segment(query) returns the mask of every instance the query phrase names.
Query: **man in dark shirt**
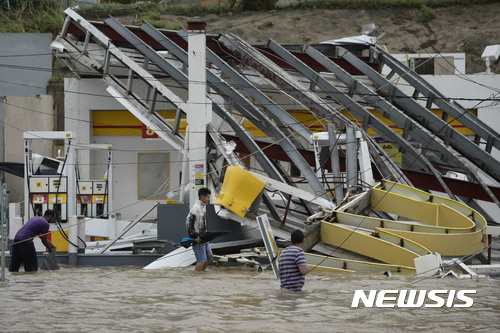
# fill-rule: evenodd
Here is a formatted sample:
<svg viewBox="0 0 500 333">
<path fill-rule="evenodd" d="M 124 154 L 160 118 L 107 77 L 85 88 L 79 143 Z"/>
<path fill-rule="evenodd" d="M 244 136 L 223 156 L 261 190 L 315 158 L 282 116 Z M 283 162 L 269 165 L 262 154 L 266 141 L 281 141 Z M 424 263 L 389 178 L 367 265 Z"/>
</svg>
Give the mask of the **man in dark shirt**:
<svg viewBox="0 0 500 333">
<path fill-rule="evenodd" d="M 282 251 L 281 251 L 279 259 L 279 267 L 281 283 L 281 289 L 287 289 L 293 291 L 301 291 L 305 281 L 305 276 L 309 271 L 309 269 L 305 259 L 305 254 L 302 248 L 304 241 L 304 234 L 298 229 L 291 233 L 291 242 L 292 244 Z"/>
<path fill-rule="evenodd" d="M 212 251 L 208 242 L 202 242 L 201 235 L 207 231 L 206 206 L 210 201 L 211 191 L 207 188 L 201 188 L 198 192 L 198 196 L 199 200 L 197 200 L 191 209 L 186 219 L 186 225 L 188 236 L 196 241 L 192 246 L 197 260 L 195 271 L 199 272 L 204 271 L 208 267 L 210 260 L 213 256 Z"/>
<path fill-rule="evenodd" d="M 54 219 L 55 215 L 54 210 L 46 210 L 43 217 L 39 216 L 35 216 L 29 220 L 24 225 L 16 234 L 14 239 L 14 243 L 12 247 L 12 256 L 9 271 L 14 272 L 18 272 L 21 265 L 23 263 L 26 272 L 38 270 L 38 265 L 35 247 L 34 248 L 33 238 L 38 235 L 43 243 L 47 248 L 49 252 L 55 251 L 55 247 L 47 238 L 47 234 L 49 230 L 49 223 Z"/>
</svg>

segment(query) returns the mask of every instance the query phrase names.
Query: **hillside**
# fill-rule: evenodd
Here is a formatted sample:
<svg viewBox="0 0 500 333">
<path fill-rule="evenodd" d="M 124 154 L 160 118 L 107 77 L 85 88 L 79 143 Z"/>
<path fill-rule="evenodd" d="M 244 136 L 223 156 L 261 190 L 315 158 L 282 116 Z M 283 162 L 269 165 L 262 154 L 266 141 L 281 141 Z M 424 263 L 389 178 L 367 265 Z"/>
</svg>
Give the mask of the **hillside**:
<svg viewBox="0 0 500 333">
<path fill-rule="evenodd" d="M 429 19 L 422 16 L 424 12 L 420 9 L 401 8 L 380 10 L 336 10 L 314 9 L 285 9 L 263 12 L 230 13 L 221 15 L 209 14 L 205 16 L 193 17 L 162 14 L 159 20 L 166 27 L 187 26 L 187 21 L 200 20 L 207 22 L 207 31 L 214 34 L 231 32 L 254 44 L 265 43 L 269 37 L 281 43 L 313 43 L 360 34 L 363 24 L 374 23 L 386 33 L 378 44 L 384 44 L 391 53 L 403 53 L 466 52 L 466 73 L 475 73 L 485 71 L 485 66 L 480 57 L 486 45 L 500 44 L 500 2 L 487 4 L 433 8 Z M 140 16 L 123 16 L 118 18 L 123 24 L 140 25 Z M 493 72 L 500 73 L 500 65 L 498 61 L 491 66 Z"/>
</svg>

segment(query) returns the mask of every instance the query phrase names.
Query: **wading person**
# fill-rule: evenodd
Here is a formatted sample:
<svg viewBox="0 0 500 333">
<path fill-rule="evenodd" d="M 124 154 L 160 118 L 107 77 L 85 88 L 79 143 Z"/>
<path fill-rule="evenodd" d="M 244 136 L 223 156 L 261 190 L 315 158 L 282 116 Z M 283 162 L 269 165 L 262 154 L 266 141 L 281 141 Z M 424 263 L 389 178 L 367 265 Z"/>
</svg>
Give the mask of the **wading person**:
<svg viewBox="0 0 500 333">
<path fill-rule="evenodd" d="M 12 247 L 12 252 L 11 263 L 9 269 L 12 272 L 18 272 L 21 264 L 24 264 L 24 268 L 26 272 L 34 271 L 38 271 L 38 264 L 36 252 L 33 241 L 33 238 L 38 235 L 44 245 L 45 245 L 49 252 L 55 251 L 55 247 L 47 238 L 47 234 L 49 230 L 49 223 L 54 219 L 55 215 L 54 210 L 46 210 L 43 217 L 39 216 L 36 216 L 30 219 L 16 234 L 14 238 L 14 243 Z"/>
<path fill-rule="evenodd" d="M 309 269 L 305 259 L 305 254 L 302 248 L 304 241 L 304 234 L 298 229 L 291 233 L 291 245 L 281 251 L 279 259 L 279 268 L 281 284 L 281 289 L 287 289 L 293 291 L 301 291 L 305 281 L 305 276 L 309 271 Z"/>
<path fill-rule="evenodd" d="M 195 242 L 192 247 L 196 257 L 197 262 L 194 270 L 200 272 L 205 270 L 209 263 L 210 259 L 213 255 L 210 246 L 208 242 L 202 242 L 200 236 L 207 231 L 206 214 L 206 206 L 210 201 L 211 191 L 207 188 L 201 188 L 198 192 L 198 199 L 188 214 L 186 221 L 187 232 L 189 237 L 195 239 Z"/>
</svg>

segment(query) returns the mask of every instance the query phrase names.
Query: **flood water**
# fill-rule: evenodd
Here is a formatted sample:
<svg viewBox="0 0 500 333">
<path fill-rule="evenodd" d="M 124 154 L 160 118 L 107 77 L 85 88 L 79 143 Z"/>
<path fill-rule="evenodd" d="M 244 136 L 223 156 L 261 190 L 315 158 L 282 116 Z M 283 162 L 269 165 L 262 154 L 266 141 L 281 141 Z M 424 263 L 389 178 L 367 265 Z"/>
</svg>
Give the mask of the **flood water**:
<svg viewBox="0 0 500 333">
<path fill-rule="evenodd" d="M 250 267 L 210 267 L 202 274 L 195 273 L 193 267 L 179 269 L 145 270 L 134 267 L 63 267 L 57 271 L 43 271 L 33 274 L 6 274 L 7 281 L 0 283 L 0 332 L 265 332 L 394 332 L 411 331 L 434 332 L 498 332 L 500 328 L 500 279 L 485 278 L 478 281 L 451 279 L 430 279 L 414 284 L 409 276 L 394 276 L 329 273 L 314 271 L 306 277 L 304 292 L 294 293 L 279 290 L 279 283 L 270 271 L 259 273 Z M 472 308 L 366 308 L 362 305 L 358 308 L 350 308 L 355 289 L 408 289 L 427 290 L 434 289 L 476 289 L 478 294 L 470 295 L 474 301 Z"/>
</svg>

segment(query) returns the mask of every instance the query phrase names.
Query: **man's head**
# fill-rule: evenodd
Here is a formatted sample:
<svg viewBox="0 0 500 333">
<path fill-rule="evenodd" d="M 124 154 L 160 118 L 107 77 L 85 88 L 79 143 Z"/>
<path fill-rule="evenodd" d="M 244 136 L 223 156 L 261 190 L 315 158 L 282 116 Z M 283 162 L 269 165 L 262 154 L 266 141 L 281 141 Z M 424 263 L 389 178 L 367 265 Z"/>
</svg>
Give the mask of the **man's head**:
<svg viewBox="0 0 500 333">
<path fill-rule="evenodd" d="M 51 209 L 47 209 L 44 213 L 44 217 L 49 223 L 53 221 L 55 217 L 55 211 Z"/>
<path fill-rule="evenodd" d="M 208 188 L 200 188 L 198 192 L 198 196 L 199 200 L 206 204 L 210 202 L 210 198 L 211 192 Z"/>
<path fill-rule="evenodd" d="M 291 243 L 294 245 L 300 245 L 303 243 L 304 239 L 304 235 L 302 231 L 298 229 L 294 231 L 293 231 L 291 235 Z"/>
</svg>

